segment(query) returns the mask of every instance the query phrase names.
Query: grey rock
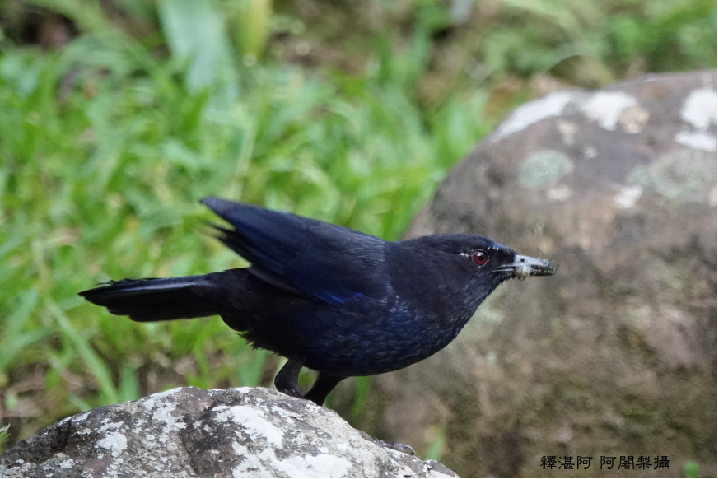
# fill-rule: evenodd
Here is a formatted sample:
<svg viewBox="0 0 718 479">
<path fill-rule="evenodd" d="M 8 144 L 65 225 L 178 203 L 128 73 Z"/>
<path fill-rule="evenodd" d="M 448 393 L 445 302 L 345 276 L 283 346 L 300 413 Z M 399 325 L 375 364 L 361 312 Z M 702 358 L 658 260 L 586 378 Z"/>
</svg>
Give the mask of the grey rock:
<svg viewBox="0 0 718 479">
<path fill-rule="evenodd" d="M 352 428 L 334 412 L 305 400 L 293 398 L 269 389 L 247 388 L 220 390 L 205 390 L 190 387 L 176 389 L 134 401 L 100 408 L 67 418 L 18 443 L 15 447 L 0 456 L 0 477 L 313 477 L 456 477 L 454 473 L 435 461 L 424 461 L 396 450 L 379 446 L 366 435 Z"/>
<path fill-rule="evenodd" d="M 520 107 L 453 169 L 407 231 L 406 237 L 449 232 L 482 234 L 528 255 L 548 257 L 560 266 L 557 276 L 505 284 L 480 307 L 475 318 L 448 348 L 420 364 L 375 379 L 367 406 L 368 418 L 359 427 L 370 432 L 384 431 L 397 441 L 408 442 L 423 450 L 445 431 L 446 441 L 442 461 L 463 476 L 531 476 L 563 473 L 539 468 L 541 456 L 591 456 L 594 465 L 582 474 L 605 475 L 617 472 L 598 468 L 600 456 L 647 456 L 668 455 L 670 470 L 631 470 L 631 475 L 681 475 L 685 462 L 698 462 L 701 475 L 716 476 L 716 72 L 651 75 L 615 84 L 606 90 L 556 92 Z"/>
</svg>

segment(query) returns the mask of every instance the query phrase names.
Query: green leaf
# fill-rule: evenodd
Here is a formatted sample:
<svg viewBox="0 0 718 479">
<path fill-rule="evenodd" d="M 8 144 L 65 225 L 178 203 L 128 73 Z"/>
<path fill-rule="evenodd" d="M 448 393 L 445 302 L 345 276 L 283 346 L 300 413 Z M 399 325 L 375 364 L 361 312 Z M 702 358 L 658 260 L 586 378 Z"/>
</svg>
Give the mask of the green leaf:
<svg viewBox="0 0 718 479">
<path fill-rule="evenodd" d="M 118 391 L 114 386 L 110 372 L 102 359 L 93 351 L 88 342 L 78 331 L 74 329 L 70 322 L 61 309 L 51 300 L 47 299 L 46 304 L 47 308 L 56 320 L 65 336 L 75 347 L 90 371 L 97 381 L 101 392 L 104 396 L 103 401 L 107 404 L 115 404 L 119 402 L 119 396 Z"/>
<path fill-rule="evenodd" d="M 446 432 L 445 427 L 438 430 L 433 441 L 430 444 L 426 454 L 426 460 L 432 459 L 440 462 L 442 456 L 445 440 L 445 436 Z"/>
<path fill-rule="evenodd" d="M 212 92 L 211 103 L 214 108 L 225 109 L 235 103 L 238 94 L 236 74 L 233 64 L 231 48 L 226 36 L 223 18 L 211 0 L 161 0 L 159 10 L 162 27 L 168 42 L 172 56 L 176 59 L 188 63 L 185 79 L 186 86 L 189 91 L 195 93 L 207 88 Z"/>
</svg>

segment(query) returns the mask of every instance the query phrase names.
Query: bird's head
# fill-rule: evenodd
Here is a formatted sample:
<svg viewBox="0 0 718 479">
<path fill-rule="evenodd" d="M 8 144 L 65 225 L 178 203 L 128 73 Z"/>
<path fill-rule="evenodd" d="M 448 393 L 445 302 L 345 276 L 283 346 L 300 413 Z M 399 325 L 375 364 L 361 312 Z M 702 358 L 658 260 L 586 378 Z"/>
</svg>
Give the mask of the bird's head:
<svg viewBox="0 0 718 479">
<path fill-rule="evenodd" d="M 434 251 L 439 251 L 445 255 L 453 256 L 454 260 L 464 270 L 485 278 L 491 277 L 494 281 L 499 282 L 514 278 L 523 280 L 531 276 L 548 276 L 554 274 L 554 270 L 550 262 L 540 259 L 518 254 L 512 249 L 486 238 L 475 235 L 467 235 L 452 234 L 448 235 L 432 235 L 410 240 Z"/>
<path fill-rule="evenodd" d="M 445 318 L 458 325 L 465 324 L 481 302 L 493 292 L 502 282 L 514 278 L 522 280 L 532 276 L 546 276 L 554 274 L 554 269 L 547 261 L 518 254 L 512 249 L 481 236 L 453 234 L 449 235 L 432 235 L 399 242 L 396 258 L 403 267 L 398 270 L 406 272 L 406 264 L 422 264 L 421 270 L 414 269 L 415 274 L 423 274 L 425 281 L 418 281 L 404 273 L 393 285 L 402 298 L 410 298 L 417 304 L 428 304 L 432 308 L 439 311 L 437 316 Z"/>
<path fill-rule="evenodd" d="M 471 241 L 468 250 L 459 253 L 462 257 L 471 259 L 478 269 L 483 269 L 490 274 L 507 279 L 515 278 L 522 281 L 531 276 L 549 276 L 554 274 L 554 269 L 548 261 L 536 258 L 518 254 L 512 249 L 482 237 L 478 237 Z"/>
</svg>

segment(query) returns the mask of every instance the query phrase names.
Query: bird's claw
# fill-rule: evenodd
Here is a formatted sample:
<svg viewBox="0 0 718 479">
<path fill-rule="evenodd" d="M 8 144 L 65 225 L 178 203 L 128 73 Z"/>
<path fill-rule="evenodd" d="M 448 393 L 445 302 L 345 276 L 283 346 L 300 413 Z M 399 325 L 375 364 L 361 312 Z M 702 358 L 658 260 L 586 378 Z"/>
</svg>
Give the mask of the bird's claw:
<svg viewBox="0 0 718 479">
<path fill-rule="evenodd" d="M 299 398 L 304 398 L 304 394 L 298 389 L 294 388 L 284 388 L 278 391 L 285 394 L 286 394 L 292 397 Z"/>
</svg>

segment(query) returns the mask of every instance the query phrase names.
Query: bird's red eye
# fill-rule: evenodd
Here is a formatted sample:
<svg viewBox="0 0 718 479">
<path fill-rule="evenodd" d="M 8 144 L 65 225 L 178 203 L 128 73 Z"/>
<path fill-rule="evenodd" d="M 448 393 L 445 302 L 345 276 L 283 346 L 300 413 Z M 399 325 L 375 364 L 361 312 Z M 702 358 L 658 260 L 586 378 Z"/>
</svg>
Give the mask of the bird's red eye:
<svg viewBox="0 0 718 479">
<path fill-rule="evenodd" d="M 489 259 L 487 253 L 483 251 L 480 250 L 478 251 L 473 252 L 472 257 L 473 261 L 478 265 L 481 266 L 485 264 L 488 260 Z"/>
</svg>

